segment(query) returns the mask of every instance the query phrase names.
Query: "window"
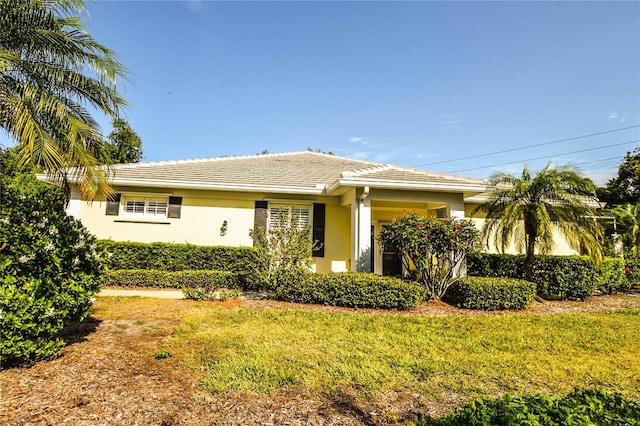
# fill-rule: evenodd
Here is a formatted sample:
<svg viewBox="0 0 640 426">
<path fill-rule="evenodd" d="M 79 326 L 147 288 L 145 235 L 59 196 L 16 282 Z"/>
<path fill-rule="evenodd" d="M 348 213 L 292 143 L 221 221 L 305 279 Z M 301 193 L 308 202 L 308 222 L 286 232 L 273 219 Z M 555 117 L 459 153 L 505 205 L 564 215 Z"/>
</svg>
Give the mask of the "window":
<svg viewBox="0 0 640 426">
<path fill-rule="evenodd" d="M 144 218 L 166 218 L 168 209 L 168 199 L 164 198 L 141 198 L 127 197 L 125 200 L 123 210 L 123 214 L 127 216 L 132 216 Z"/>
<path fill-rule="evenodd" d="M 295 224 L 298 229 L 302 229 L 309 226 L 311 223 L 311 206 L 293 205 L 269 204 L 269 218 L 268 225 L 269 229 L 274 229 L 282 225 L 284 221 Z"/>
</svg>

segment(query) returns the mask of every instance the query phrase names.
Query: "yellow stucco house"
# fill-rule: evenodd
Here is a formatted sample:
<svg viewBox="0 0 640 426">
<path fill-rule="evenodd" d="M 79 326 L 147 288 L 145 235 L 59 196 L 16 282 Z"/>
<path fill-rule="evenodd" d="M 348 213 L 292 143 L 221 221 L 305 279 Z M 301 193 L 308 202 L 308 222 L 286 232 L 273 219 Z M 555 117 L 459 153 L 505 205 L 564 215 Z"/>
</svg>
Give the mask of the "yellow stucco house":
<svg viewBox="0 0 640 426">
<path fill-rule="evenodd" d="M 286 153 L 114 165 L 113 185 L 117 196 L 108 199 L 83 200 L 77 188 L 73 189 L 67 212 L 80 219 L 87 228 L 99 238 L 120 241 L 188 243 L 198 245 L 253 246 L 251 233 L 256 223 L 267 222 L 283 209 L 295 212 L 302 220 L 313 226 L 313 239 L 321 242 L 321 248 L 314 253 L 313 264 L 317 272 L 364 270 L 386 275 L 398 273 L 401 266 L 393 253 L 383 253 L 373 236 L 397 215 L 412 210 L 439 217 L 468 217 L 475 206 L 482 202 L 487 186 L 484 180 L 373 162 L 308 151 Z M 474 219 L 478 227 L 482 226 L 483 219 Z"/>
</svg>

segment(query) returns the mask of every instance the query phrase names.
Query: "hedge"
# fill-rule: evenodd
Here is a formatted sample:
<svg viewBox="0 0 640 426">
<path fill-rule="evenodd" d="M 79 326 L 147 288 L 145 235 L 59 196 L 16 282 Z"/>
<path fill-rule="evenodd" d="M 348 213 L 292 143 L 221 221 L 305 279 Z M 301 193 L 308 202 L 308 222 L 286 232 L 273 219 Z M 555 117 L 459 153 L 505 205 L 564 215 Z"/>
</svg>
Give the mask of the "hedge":
<svg viewBox="0 0 640 426">
<path fill-rule="evenodd" d="M 626 287 L 631 288 L 631 287 L 640 288 L 640 254 L 636 253 L 629 253 L 625 255 L 625 271 Z"/>
<path fill-rule="evenodd" d="M 616 292 L 626 288 L 625 282 L 620 281 L 620 273 L 624 271 L 623 266 L 617 259 L 609 258 L 597 269 L 589 258 L 585 256 L 536 256 L 534 263 L 533 272 L 538 296 L 545 298 L 568 300 L 585 300 L 593 295 L 595 291 Z M 522 279 L 524 275 L 524 255 L 515 255 L 477 253 L 467 256 L 467 271 L 469 276 L 500 277 Z"/>
<path fill-rule="evenodd" d="M 228 271 L 238 275 L 242 286 L 253 289 L 262 287 L 263 265 L 259 251 L 252 247 L 201 246 L 187 244 L 122 242 L 116 242 L 108 240 L 101 240 L 98 245 L 109 253 L 106 260 L 106 267 L 111 270 L 153 270 L 166 271 L 201 270 Z"/>
<path fill-rule="evenodd" d="M 596 290 L 602 294 L 611 294 L 630 289 L 630 283 L 625 276 L 625 262 L 623 259 L 615 258 L 606 258 L 603 263 L 597 271 L 595 278 L 596 280 Z"/>
<path fill-rule="evenodd" d="M 436 419 L 427 416 L 415 425 L 420 426 L 471 426 L 494 425 L 573 425 L 614 426 L 627 426 L 640 425 L 640 408 L 639 404 L 620 395 L 603 389 L 591 389 L 587 390 L 577 390 L 567 396 L 559 398 L 552 396 L 534 393 L 520 396 L 514 396 L 509 394 L 496 398 L 476 398 L 454 412 Z"/>
<path fill-rule="evenodd" d="M 445 301 L 466 309 L 499 310 L 509 309 L 514 310 L 521 310 L 525 309 L 532 303 L 535 298 L 536 292 L 536 287 L 534 283 L 525 280 L 506 278 L 472 277 L 468 277 L 460 279 L 451 285 L 445 296 Z"/>
<path fill-rule="evenodd" d="M 114 270 L 106 271 L 102 277 L 102 286 L 129 287 L 175 288 L 195 288 L 199 287 L 214 288 L 234 288 L 240 285 L 241 279 L 238 275 L 227 271 L 194 270 L 184 271 L 169 271 L 153 270 L 136 269 L 132 270 Z"/>
<path fill-rule="evenodd" d="M 317 274 L 308 273 L 296 274 L 279 274 L 276 278 L 276 284 L 275 297 L 280 300 L 303 303 L 312 303 L 336 306 L 359 308 L 412 309 L 424 300 L 425 292 L 424 288 L 415 283 L 405 282 L 398 278 L 384 277 L 366 273 L 346 272 L 339 273 Z"/>
</svg>

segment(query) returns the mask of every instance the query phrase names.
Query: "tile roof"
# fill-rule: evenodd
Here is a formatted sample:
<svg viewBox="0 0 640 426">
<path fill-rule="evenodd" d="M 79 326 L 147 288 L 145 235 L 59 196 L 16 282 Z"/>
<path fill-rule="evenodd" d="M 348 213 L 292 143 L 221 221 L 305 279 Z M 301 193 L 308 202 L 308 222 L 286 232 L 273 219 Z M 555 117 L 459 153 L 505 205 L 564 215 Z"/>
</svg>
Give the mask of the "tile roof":
<svg viewBox="0 0 640 426">
<path fill-rule="evenodd" d="M 114 177 L 114 184 L 134 184 L 142 186 L 162 183 L 168 186 L 195 186 L 199 185 L 234 188 L 234 187 L 287 188 L 298 191 L 308 189 L 316 191 L 329 186 L 340 186 L 340 180 L 381 182 L 383 181 L 412 184 L 427 183 L 449 185 L 484 185 L 484 181 L 477 179 L 354 159 L 308 151 L 285 153 L 170 161 L 165 161 L 117 165 L 113 167 Z"/>
</svg>

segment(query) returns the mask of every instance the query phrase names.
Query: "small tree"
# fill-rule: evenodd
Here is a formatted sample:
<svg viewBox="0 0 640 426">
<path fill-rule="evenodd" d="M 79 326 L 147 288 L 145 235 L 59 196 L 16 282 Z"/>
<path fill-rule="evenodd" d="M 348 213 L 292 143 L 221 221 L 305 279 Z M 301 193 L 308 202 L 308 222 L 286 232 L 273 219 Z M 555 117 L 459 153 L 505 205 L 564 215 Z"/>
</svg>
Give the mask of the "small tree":
<svg viewBox="0 0 640 426">
<path fill-rule="evenodd" d="M 123 119 L 117 118 L 112 121 L 113 128 L 105 142 L 105 149 L 113 163 L 125 164 L 128 163 L 138 163 L 142 158 L 143 154 L 141 138 L 130 126 L 128 122 Z"/>
<path fill-rule="evenodd" d="M 442 220 L 432 217 L 423 216 L 415 212 L 411 212 L 395 219 L 379 233 L 378 239 L 385 250 L 397 250 L 401 257 L 405 271 L 414 270 L 418 282 L 426 287 L 430 293 L 430 297 L 440 300 L 449 287 L 457 278 L 456 274 L 460 269 L 467 253 L 478 250 L 480 245 L 480 234 L 472 222 L 468 220 L 457 220 L 453 218 Z"/>
<path fill-rule="evenodd" d="M 312 240 L 311 228 L 310 224 L 303 224 L 295 209 L 288 209 L 284 208 L 277 214 L 271 216 L 269 228 L 258 229 L 252 236 L 263 251 L 265 270 L 267 274 L 266 280 L 271 286 L 280 285 L 297 279 L 311 271 L 312 253 L 318 244 Z"/>
</svg>

